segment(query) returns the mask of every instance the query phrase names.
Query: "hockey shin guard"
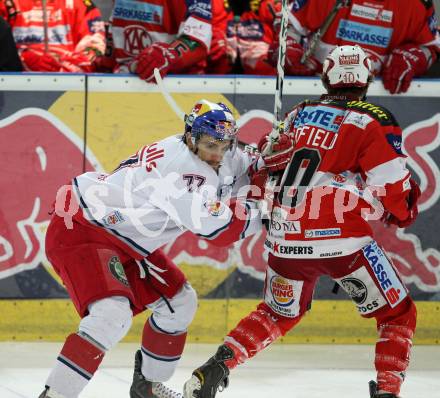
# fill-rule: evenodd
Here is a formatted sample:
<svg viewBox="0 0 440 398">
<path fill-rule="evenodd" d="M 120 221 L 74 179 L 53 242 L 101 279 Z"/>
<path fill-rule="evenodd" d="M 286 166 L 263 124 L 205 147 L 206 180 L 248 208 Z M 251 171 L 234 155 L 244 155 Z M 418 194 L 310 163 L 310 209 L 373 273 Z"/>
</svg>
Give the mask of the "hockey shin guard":
<svg viewBox="0 0 440 398">
<path fill-rule="evenodd" d="M 416 324 L 416 308 L 409 296 L 403 302 L 383 316 L 376 317 L 378 326 L 379 339 L 376 345 L 375 365 L 377 372 L 377 390 L 380 392 L 386 392 L 398 395 L 405 376 L 405 372 L 409 364 L 411 346 Z"/>
<path fill-rule="evenodd" d="M 146 379 L 153 381 L 166 381 L 172 376 L 183 351 L 187 334 L 186 330 L 182 332 L 170 333 L 160 328 L 156 323 L 151 315 L 144 326 L 142 341 L 142 372 Z"/>
<path fill-rule="evenodd" d="M 228 335 L 225 340 L 225 344 L 234 351 L 234 357 L 224 363 L 231 369 L 251 358 L 281 336 L 286 334 L 290 330 L 300 321 L 301 316 L 294 318 L 285 318 L 274 313 L 267 304 L 263 303 L 258 305 L 257 309 L 241 320 L 238 324 Z"/>
<path fill-rule="evenodd" d="M 50 389 L 67 398 L 77 397 L 93 376 L 104 357 L 105 353 L 104 347 L 85 334 L 70 334 L 67 338 L 59 355 L 56 363 L 49 376 L 46 384 Z"/>
</svg>

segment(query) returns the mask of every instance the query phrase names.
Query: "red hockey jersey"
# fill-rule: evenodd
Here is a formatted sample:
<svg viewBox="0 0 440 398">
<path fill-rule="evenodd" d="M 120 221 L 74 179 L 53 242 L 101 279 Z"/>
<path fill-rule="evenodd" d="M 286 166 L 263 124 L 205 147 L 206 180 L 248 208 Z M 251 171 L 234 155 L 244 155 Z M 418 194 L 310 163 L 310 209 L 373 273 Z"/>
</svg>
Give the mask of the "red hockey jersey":
<svg viewBox="0 0 440 398">
<path fill-rule="evenodd" d="M 31 49 L 36 52 L 43 54 L 46 50 L 58 58 L 62 58 L 72 54 L 84 55 L 81 59 L 81 67 L 76 70 L 72 64 L 73 71 L 92 71 L 92 62 L 96 55 L 105 53 L 105 39 L 104 24 L 99 10 L 91 0 L 47 0 L 45 10 L 41 0 L 7 0 L 0 2 L 0 15 L 4 17 L 12 27 L 13 34 L 19 53 L 26 49 Z M 69 68 L 60 71 L 71 70 Z M 23 61 L 25 68 L 27 64 Z"/>
<path fill-rule="evenodd" d="M 211 0 L 139 0 L 135 1 L 125 0 L 115 0 L 112 16 L 112 32 L 114 47 L 114 57 L 118 65 L 117 72 L 128 72 L 128 64 L 145 48 L 156 42 L 162 42 L 171 43 L 179 36 L 183 34 L 209 48 L 211 44 L 212 34 L 212 7 Z"/>
<path fill-rule="evenodd" d="M 279 183 L 279 192 L 272 211 L 266 245 L 274 255 L 282 257 L 320 258 L 346 255 L 357 251 L 372 239 L 372 231 L 366 219 L 380 219 L 384 208 L 402 220 L 409 216 L 406 200 L 410 187 L 410 174 L 405 165 L 405 158 L 401 146 L 401 129 L 392 114 L 381 106 L 357 100 L 332 100 L 324 95 L 321 100 L 304 103 L 289 114 L 286 120 L 286 128 L 295 140 L 295 151 Z"/>
<path fill-rule="evenodd" d="M 436 18 L 434 8 L 431 0 L 408 0 L 403 3 L 398 0 L 352 0 L 350 7 L 341 7 L 327 31 L 319 40 L 313 55 L 322 63 L 330 51 L 336 46 L 351 44 L 358 44 L 369 54 L 374 66 L 375 73 L 379 73 L 389 53 L 394 49 L 406 44 L 423 45 L 431 48 L 431 52 L 440 52 L 440 39 L 436 27 Z M 335 5 L 335 0 L 300 0 L 291 3 L 291 27 L 290 32 L 299 43 L 301 37 L 308 37 L 322 26 L 325 19 Z"/>
<path fill-rule="evenodd" d="M 264 1 L 253 1 L 249 11 L 245 11 L 241 16 L 237 28 L 237 42 L 238 52 L 244 72 L 248 74 L 271 75 L 275 75 L 276 71 L 275 67 L 266 62 L 270 45 L 274 40 L 274 21 L 276 13 L 280 11 L 281 3 L 275 0 Z"/>
</svg>

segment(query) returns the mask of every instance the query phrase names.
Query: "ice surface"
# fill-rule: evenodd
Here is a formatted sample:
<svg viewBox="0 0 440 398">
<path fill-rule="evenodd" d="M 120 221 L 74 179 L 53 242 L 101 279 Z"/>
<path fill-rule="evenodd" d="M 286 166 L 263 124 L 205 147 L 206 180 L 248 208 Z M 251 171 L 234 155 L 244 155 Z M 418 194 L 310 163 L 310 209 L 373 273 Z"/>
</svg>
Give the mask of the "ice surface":
<svg viewBox="0 0 440 398">
<path fill-rule="evenodd" d="M 229 388 L 218 394 L 217 398 L 363 398 L 368 398 L 368 381 L 376 376 L 373 367 L 374 346 L 300 345 L 274 345 L 247 363 L 234 370 L 231 375 Z M 43 389 L 45 381 L 62 344 L 52 343 L 0 343 L 0 398 L 37 398 Z M 131 382 L 134 353 L 138 347 L 134 344 L 120 344 L 109 353 L 95 376 L 83 392 L 80 398 L 129 398 L 129 389 Z M 413 351 L 412 362 L 402 392 L 402 398 L 440 398 L 440 346 L 416 346 Z M 204 361 L 217 350 L 215 345 L 188 345 L 185 351 L 176 373 L 167 385 L 180 390 L 193 369 Z"/>
</svg>

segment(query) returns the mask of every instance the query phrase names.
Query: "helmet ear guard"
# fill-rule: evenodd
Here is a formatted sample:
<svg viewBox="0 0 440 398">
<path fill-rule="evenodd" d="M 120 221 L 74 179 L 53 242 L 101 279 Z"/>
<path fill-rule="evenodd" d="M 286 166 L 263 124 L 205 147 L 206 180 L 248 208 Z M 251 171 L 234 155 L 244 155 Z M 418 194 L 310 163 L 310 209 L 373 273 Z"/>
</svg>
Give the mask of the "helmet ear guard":
<svg viewBox="0 0 440 398">
<path fill-rule="evenodd" d="M 371 61 L 368 56 L 360 46 L 356 45 L 337 46 L 327 57 L 323 64 L 322 80 L 331 88 L 352 87 L 365 87 L 372 81 L 372 66 Z"/>
</svg>

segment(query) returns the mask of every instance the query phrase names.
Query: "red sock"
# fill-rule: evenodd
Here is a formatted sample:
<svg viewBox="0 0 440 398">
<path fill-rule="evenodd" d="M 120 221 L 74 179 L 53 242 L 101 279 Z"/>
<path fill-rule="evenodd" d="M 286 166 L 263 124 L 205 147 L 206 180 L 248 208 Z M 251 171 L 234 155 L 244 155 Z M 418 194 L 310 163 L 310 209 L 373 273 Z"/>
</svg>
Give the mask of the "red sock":
<svg viewBox="0 0 440 398">
<path fill-rule="evenodd" d="M 97 343 L 92 342 L 92 340 L 77 334 L 70 334 L 67 338 L 63 347 L 57 359 L 58 360 L 88 380 L 93 376 L 104 357 L 105 353 L 102 348 L 97 345 Z"/>
<path fill-rule="evenodd" d="M 241 320 L 238 324 L 228 335 L 225 340 L 225 344 L 233 350 L 234 354 L 234 358 L 224 363 L 231 369 L 251 358 L 281 336 L 285 334 L 295 326 L 300 321 L 301 316 L 294 318 L 285 318 L 274 313 L 265 303 L 261 303 L 257 309 Z"/>
<path fill-rule="evenodd" d="M 142 352 L 146 355 L 158 360 L 167 361 L 173 361 L 179 359 L 183 351 L 186 339 L 187 331 L 183 332 L 171 334 L 159 328 L 154 321 L 154 317 L 150 317 L 147 321 L 144 326 L 142 340 Z"/>
</svg>

